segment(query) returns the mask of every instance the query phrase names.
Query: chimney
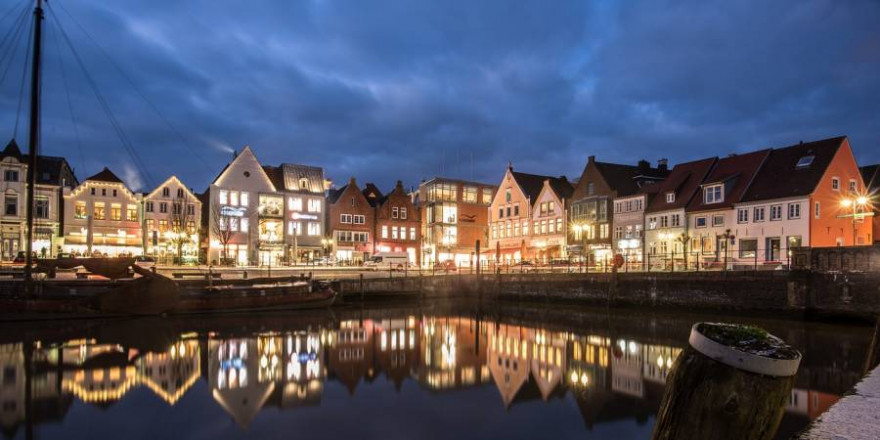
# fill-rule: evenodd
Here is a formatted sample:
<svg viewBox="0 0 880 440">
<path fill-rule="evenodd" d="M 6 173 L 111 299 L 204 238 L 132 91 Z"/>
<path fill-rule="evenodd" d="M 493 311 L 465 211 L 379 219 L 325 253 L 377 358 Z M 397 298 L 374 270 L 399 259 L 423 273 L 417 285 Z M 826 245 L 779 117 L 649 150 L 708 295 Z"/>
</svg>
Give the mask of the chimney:
<svg viewBox="0 0 880 440">
<path fill-rule="evenodd" d="M 349 185 L 354 186 L 356 186 L 356 181 L 355 177 L 351 177 L 349 181 Z"/>
<path fill-rule="evenodd" d="M 650 164 L 646 159 L 645 161 L 644 159 L 639 161 L 637 166 L 639 171 L 645 172 L 646 171 L 650 168 Z"/>
<path fill-rule="evenodd" d="M 668 170 L 668 160 L 665 158 L 661 158 L 658 162 L 658 170 L 663 171 L 665 171 L 664 172 Z"/>
<path fill-rule="evenodd" d="M 595 157 L 594 155 L 590 155 L 589 157 L 588 155 L 588 163 L 592 163 L 595 162 Z"/>
</svg>

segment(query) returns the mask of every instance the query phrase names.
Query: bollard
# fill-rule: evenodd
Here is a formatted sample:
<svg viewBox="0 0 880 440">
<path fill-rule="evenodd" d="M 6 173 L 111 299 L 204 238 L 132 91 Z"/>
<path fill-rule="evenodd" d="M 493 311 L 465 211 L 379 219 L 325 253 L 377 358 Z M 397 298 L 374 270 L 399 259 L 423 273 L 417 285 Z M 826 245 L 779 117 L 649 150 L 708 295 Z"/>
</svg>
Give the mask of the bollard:
<svg viewBox="0 0 880 440">
<path fill-rule="evenodd" d="M 801 357 L 800 353 L 780 339 L 756 327 L 717 323 L 697 323 L 692 328 L 688 346 L 677 359 L 668 377 L 666 387 L 652 436 L 653 440 L 709 438 L 714 440 L 739 439 L 769 440 L 774 437 L 788 402 Z"/>
</svg>

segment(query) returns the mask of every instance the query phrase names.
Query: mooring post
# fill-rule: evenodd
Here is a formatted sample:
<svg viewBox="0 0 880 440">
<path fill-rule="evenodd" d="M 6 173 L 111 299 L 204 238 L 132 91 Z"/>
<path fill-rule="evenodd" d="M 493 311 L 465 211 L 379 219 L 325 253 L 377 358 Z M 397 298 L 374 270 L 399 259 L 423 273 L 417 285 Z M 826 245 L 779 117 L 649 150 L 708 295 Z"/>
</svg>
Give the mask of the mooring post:
<svg viewBox="0 0 880 440">
<path fill-rule="evenodd" d="M 692 327 L 689 344 L 675 362 L 669 375 L 654 429 L 652 440 L 710 438 L 719 440 L 740 439 L 768 440 L 774 438 L 788 401 L 801 358 L 800 353 L 780 339 L 759 328 L 732 324 L 698 323 Z"/>
</svg>

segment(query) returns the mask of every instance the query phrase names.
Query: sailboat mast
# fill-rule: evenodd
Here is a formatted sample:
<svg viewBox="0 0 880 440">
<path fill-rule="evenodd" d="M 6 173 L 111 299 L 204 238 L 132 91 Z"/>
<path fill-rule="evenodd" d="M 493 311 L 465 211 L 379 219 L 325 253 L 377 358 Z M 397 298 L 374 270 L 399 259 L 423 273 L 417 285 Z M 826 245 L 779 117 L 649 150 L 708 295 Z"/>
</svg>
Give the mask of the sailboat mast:
<svg viewBox="0 0 880 440">
<path fill-rule="evenodd" d="M 26 199 L 27 203 L 26 214 L 27 218 L 26 241 L 26 248 L 25 279 L 27 283 L 33 280 L 33 254 L 35 193 L 39 144 L 40 118 L 41 68 L 41 42 L 43 12 L 42 5 L 44 0 L 36 0 L 36 6 L 34 12 L 34 40 L 32 62 L 31 95 L 30 110 L 28 179 Z"/>
</svg>

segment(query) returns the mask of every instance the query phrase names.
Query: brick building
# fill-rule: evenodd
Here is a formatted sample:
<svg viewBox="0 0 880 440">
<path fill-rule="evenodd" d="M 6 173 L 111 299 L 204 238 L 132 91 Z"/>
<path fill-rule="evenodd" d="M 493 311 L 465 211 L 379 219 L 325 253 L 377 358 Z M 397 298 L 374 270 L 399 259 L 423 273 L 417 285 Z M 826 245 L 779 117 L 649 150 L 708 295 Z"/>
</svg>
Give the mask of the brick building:
<svg viewBox="0 0 880 440">
<path fill-rule="evenodd" d="M 866 189 L 863 195 L 867 198 L 874 215 L 872 219 L 872 235 L 874 244 L 880 242 L 880 197 L 880 174 L 880 164 L 865 166 L 860 168 Z"/>
<path fill-rule="evenodd" d="M 416 198 L 421 209 L 422 231 L 422 262 L 427 264 L 451 260 L 460 265 L 470 263 L 476 248 L 476 241 L 480 241 L 484 249 L 488 249 L 488 226 L 489 222 L 488 209 L 497 187 L 489 184 L 437 177 L 420 184 Z"/>
<path fill-rule="evenodd" d="M 339 261 L 359 264 L 370 257 L 374 248 L 374 241 L 373 230 L 375 222 L 375 216 L 374 209 L 357 184 L 353 176 L 349 183 L 337 189 L 328 189 L 327 202 L 326 231 L 330 234 L 332 241 L 332 254 Z"/>
<path fill-rule="evenodd" d="M 419 209 L 414 204 L 411 198 L 404 189 L 401 181 L 397 181 L 393 190 L 386 195 L 379 194 L 378 198 L 372 198 L 374 187 L 376 192 L 379 189 L 369 183 L 366 191 L 371 191 L 367 197 L 375 211 L 374 246 L 373 253 L 386 252 L 407 252 L 411 264 L 420 264 L 421 220 Z"/>
</svg>

